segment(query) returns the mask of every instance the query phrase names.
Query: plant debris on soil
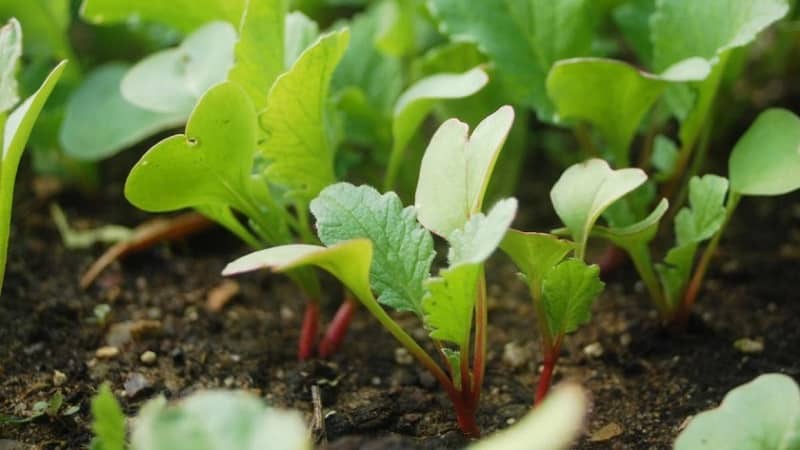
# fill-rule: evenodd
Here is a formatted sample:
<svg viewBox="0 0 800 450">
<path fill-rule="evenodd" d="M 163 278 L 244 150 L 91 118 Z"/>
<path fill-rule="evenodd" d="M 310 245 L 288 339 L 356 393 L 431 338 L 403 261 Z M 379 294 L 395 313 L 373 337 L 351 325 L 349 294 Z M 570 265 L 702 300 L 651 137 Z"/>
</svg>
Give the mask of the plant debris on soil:
<svg viewBox="0 0 800 450">
<path fill-rule="evenodd" d="M 342 351 L 329 361 L 296 362 L 296 341 L 303 310 L 299 292 L 283 277 L 265 274 L 238 277 L 235 284 L 224 284 L 219 274 L 226 263 L 249 250 L 221 229 L 211 229 L 181 242 L 160 245 L 111 265 L 87 291 L 79 288 L 78 277 L 104 249 L 66 251 L 48 212 L 48 202 L 33 198 L 30 187 L 21 183 L 15 208 L 8 270 L 0 311 L 0 416 L 30 416 L 34 404 L 62 393 L 64 408 L 79 407 L 78 413 L 44 415 L 25 424 L 0 424 L 0 448 L 74 449 L 86 446 L 91 438 L 89 401 L 102 381 L 109 381 L 130 416 L 147 400 L 158 394 L 174 399 L 203 388 L 234 388 L 255 391 L 273 405 L 299 408 L 311 420 L 316 405 L 325 421 L 317 427 L 322 449 L 458 449 L 468 444 L 458 429 L 449 404 L 436 383 L 365 311 L 358 311 Z M 593 403 L 579 449 L 668 448 L 690 416 L 719 403 L 726 391 L 765 372 L 782 372 L 800 380 L 800 300 L 794 285 L 800 269 L 800 195 L 744 203 L 720 250 L 687 333 L 675 336 L 664 330 L 630 267 L 611 275 L 605 295 L 595 303 L 593 321 L 566 341 L 555 380 L 576 380 L 589 391 Z M 490 302 L 489 357 L 485 387 L 478 418 L 484 434 L 511 425 L 529 410 L 539 359 L 533 307 L 509 260 L 497 255 L 488 269 Z M 71 220 L 89 226 L 116 223 L 130 226 L 146 217 L 124 203 L 119 184 L 112 184 L 93 205 L 67 192 L 57 198 Z M 543 217 L 550 213 L 548 201 L 523 193 L 521 204 Z M 325 317 L 330 318 L 341 299 L 341 288 L 329 278 Z M 522 217 L 517 222 L 523 229 L 542 228 L 539 217 Z M 410 316 L 397 316 L 417 335 L 427 331 Z M 319 391 L 318 402 L 312 401 L 312 389 Z"/>
</svg>

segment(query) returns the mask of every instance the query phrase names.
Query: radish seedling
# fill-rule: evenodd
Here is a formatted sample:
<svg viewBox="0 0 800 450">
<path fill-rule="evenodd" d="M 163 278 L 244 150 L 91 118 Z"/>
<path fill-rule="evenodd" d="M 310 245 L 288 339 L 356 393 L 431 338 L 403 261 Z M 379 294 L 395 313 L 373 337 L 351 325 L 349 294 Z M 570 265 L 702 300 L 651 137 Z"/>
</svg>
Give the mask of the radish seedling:
<svg viewBox="0 0 800 450">
<path fill-rule="evenodd" d="M 416 206 L 403 207 L 397 195 L 391 192 L 381 195 L 374 188 L 340 183 L 327 187 L 310 205 L 316 219 L 319 238 L 326 246 L 294 245 L 275 247 L 250 254 L 230 263 L 223 273 L 228 275 L 265 268 L 278 272 L 288 272 L 308 266 L 318 266 L 336 276 L 399 342 L 437 379 L 453 403 L 461 429 L 469 436 L 477 437 L 479 432 L 475 418 L 485 371 L 487 312 L 484 263 L 500 243 L 516 213 L 516 199 L 499 201 L 485 216 L 481 211 L 485 190 L 498 154 L 513 122 L 513 109 L 504 107 L 480 123 L 470 137 L 466 125 L 454 119 L 446 121 L 433 136 L 424 156 L 416 196 Z M 412 313 L 425 324 L 445 367 L 441 367 L 419 344 L 388 315 L 381 305 Z M 432 236 L 426 227 L 449 241 L 448 264 L 437 276 L 430 276 L 430 267 L 435 255 Z"/>
<path fill-rule="evenodd" d="M 35 122 L 52 91 L 64 70 L 66 61 L 62 61 L 52 70 L 39 88 L 29 97 L 20 103 L 17 91 L 16 70 L 19 59 L 22 53 L 22 32 L 19 23 L 16 19 L 12 19 L 0 29 L 0 131 L 0 146 L 2 153 L 0 160 L 0 292 L 2 290 L 9 240 L 14 185 L 20 160 Z"/>
</svg>

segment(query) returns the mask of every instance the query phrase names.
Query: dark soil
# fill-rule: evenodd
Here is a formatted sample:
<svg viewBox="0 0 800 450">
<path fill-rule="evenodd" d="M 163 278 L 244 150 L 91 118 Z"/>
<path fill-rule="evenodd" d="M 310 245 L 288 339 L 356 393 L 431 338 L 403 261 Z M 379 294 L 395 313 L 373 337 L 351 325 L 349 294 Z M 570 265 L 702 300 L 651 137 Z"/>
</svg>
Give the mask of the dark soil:
<svg viewBox="0 0 800 450">
<path fill-rule="evenodd" d="M 431 377 L 414 364 L 408 364 L 393 339 L 362 310 L 356 316 L 345 349 L 330 361 L 295 362 L 297 334 L 302 313 L 297 290 L 280 277 L 262 274 L 239 277 L 241 292 L 218 313 L 205 310 L 207 294 L 222 281 L 219 273 L 224 264 L 248 250 L 222 231 L 213 230 L 178 243 L 156 247 L 112 267 L 87 291 L 79 290 L 77 277 L 103 249 L 66 250 L 52 223 L 46 201 L 36 199 L 23 182 L 15 209 L 8 271 L 0 308 L 0 414 L 26 416 L 35 402 L 49 399 L 57 390 L 63 393 L 66 405 L 81 407 L 75 415 L 40 418 L 28 424 L 0 426 L 0 449 L 4 439 L 32 444 L 34 448 L 71 449 L 84 447 L 91 438 L 89 400 L 103 380 L 110 382 L 129 415 L 133 415 L 145 400 L 159 393 L 174 399 L 199 389 L 219 387 L 244 388 L 261 394 L 270 404 L 297 408 L 311 415 L 311 386 L 320 386 L 329 449 L 451 449 L 465 446 L 448 402 Z M 675 338 L 662 330 L 630 268 L 617 272 L 594 310 L 594 321 L 566 340 L 555 380 L 573 379 L 587 388 L 593 400 L 585 434 L 574 448 L 668 449 L 687 417 L 718 403 L 727 390 L 765 372 L 782 372 L 800 379 L 800 297 L 794 289 L 800 269 L 800 196 L 755 202 L 745 201 L 723 244 L 687 334 Z M 533 312 L 525 288 L 518 282 L 509 263 L 499 255 L 490 267 L 490 354 L 479 420 L 485 433 L 505 427 L 526 413 L 532 399 L 532 384 L 539 357 Z M 115 184 L 92 203 L 75 194 L 60 194 L 57 199 L 72 220 L 90 226 L 111 223 L 132 225 L 145 217 L 127 206 Z M 95 353 L 125 320 L 135 329 L 116 357 L 101 360 Z M 746 355 L 733 346 L 740 337 L 763 341 L 763 351 Z M 541 218 L 529 217 L 517 225 L 551 225 L 549 206 L 536 209 Z M 616 423 L 622 434 L 599 442 L 591 440 L 595 432 Z M 112 307 L 104 327 L 94 321 L 94 307 L 104 302 Z M 522 208 L 550 204 L 533 193 L 523 197 Z M 400 320 L 417 335 L 425 334 L 419 323 L 401 315 Z M 153 366 L 142 363 L 139 356 L 149 349 L 158 355 Z M 67 375 L 62 385 L 55 387 L 54 371 Z M 583 350 L 591 344 L 602 349 L 602 355 Z M 329 283 L 333 299 L 341 296 L 335 283 Z M 334 300 L 325 307 L 328 318 L 337 305 Z M 135 393 L 132 385 L 144 382 L 146 387 Z"/>
</svg>

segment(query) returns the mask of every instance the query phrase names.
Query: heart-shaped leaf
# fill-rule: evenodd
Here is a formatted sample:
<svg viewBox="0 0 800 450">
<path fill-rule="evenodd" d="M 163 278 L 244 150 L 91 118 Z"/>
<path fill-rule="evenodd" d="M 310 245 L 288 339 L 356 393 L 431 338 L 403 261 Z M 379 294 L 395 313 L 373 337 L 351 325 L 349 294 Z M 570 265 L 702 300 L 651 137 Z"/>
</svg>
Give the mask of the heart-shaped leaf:
<svg viewBox="0 0 800 450">
<path fill-rule="evenodd" d="M 731 183 L 731 190 L 742 195 L 781 195 L 800 188 L 800 118 L 792 112 L 782 109 L 769 109 L 761 114 L 736 144 L 729 160 L 729 175 Z"/>
</svg>

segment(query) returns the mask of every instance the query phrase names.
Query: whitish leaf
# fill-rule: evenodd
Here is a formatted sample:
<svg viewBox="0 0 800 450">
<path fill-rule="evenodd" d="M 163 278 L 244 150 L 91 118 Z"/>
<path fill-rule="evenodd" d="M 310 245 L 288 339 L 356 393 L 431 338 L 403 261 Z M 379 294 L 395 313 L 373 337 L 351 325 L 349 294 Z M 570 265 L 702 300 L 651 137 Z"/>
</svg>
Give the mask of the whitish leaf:
<svg viewBox="0 0 800 450">
<path fill-rule="evenodd" d="M 571 384 L 566 384 L 557 387 L 548 395 L 544 401 L 515 424 L 507 429 L 498 432 L 469 446 L 467 450 L 564 450 L 570 447 L 571 443 L 580 436 L 584 426 L 584 422 L 589 406 L 587 396 L 579 386 Z"/>
<path fill-rule="evenodd" d="M 432 0 L 430 4 L 435 17 L 439 20 L 440 29 L 454 41 L 466 41 L 475 43 L 496 64 L 499 81 L 507 88 L 510 98 L 535 108 L 540 117 L 549 120 L 552 115 L 552 106 L 545 93 L 545 77 L 551 66 L 558 60 L 588 55 L 593 37 L 594 22 L 592 1 L 583 0 L 552 1 L 548 0 L 508 0 L 469 2 L 458 0 Z"/>
<path fill-rule="evenodd" d="M 514 117 L 513 108 L 504 106 L 478 124 L 471 136 L 467 137 L 468 129 L 467 125 L 455 119 L 451 119 L 442 124 L 432 138 L 423 158 L 415 196 L 415 200 L 420 222 L 427 228 L 440 236 L 447 237 L 455 230 L 463 227 L 471 215 L 481 210 L 484 195 L 499 153 L 511 127 Z"/>
<path fill-rule="evenodd" d="M 480 213 L 473 215 L 463 228 L 455 230 L 450 236 L 449 241 L 451 247 L 448 256 L 449 264 L 452 266 L 464 263 L 479 264 L 487 260 L 500 244 L 509 228 L 516 214 L 517 208 L 517 200 L 512 198 L 499 201 L 486 215 Z"/>
<path fill-rule="evenodd" d="M 791 377 L 781 374 L 766 374 L 732 390 L 726 395 L 719 407 L 696 415 L 678 437 L 674 450 L 706 450 L 719 449 L 742 450 L 791 450 L 800 448 L 800 389 Z"/>
<path fill-rule="evenodd" d="M 368 238 L 373 244 L 373 255 L 370 272 L 371 286 L 381 303 L 399 310 L 411 311 L 422 317 L 423 282 L 430 276 L 430 267 L 435 255 L 432 236 L 416 221 L 416 212 L 413 207 L 404 208 L 398 196 L 392 192 L 382 195 L 372 187 L 366 186 L 356 187 L 347 183 L 338 183 L 325 188 L 309 206 L 316 219 L 317 231 L 320 239 L 325 245 L 330 246 L 356 238 Z"/>
<path fill-rule="evenodd" d="M 2 159 L 0 159 L 0 211 L 4 211 L 0 216 L 0 291 L 2 288 L 2 282 L 5 271 L 6 258 L 7 254 L 14 186 L 17 172 L 21 157 L 27 143 L 36 120 L 64 70 L 66 62 L 62 62 L 52 70 L 37 91 L 21 103 L 6 119 L 3 128 L 2 151 Z"/>
<path fill-rule="evenodd" d="M 514 230 L 510 230 L 506 235 L 501 244 L 501 248 L 512 260 L 516 266 L 524 275 L 537 301 L 541 300 L 541 287 L 545 274 L 560 262 L 574 247 L 573 243 L 559 239 L 552 234 L 525 232 Z"/>
<path fill-rule="evenodd" d="M 134 144 L 158 132 L 175 127 L 183 123 L 185 119 L 185 113 L 159 113 L 143 109 L 132 104 L 125 100 L 120 91 L 120 83 L 130 68 L 126 65 L 115 62 L 97 68 L 89 74 L 78 89 L 73 92 L 67 104 L 59 135 L 59 139 L 67 154 L 78 159 L 91 161 L 103 159 Z M 103 126 L 98 126 L 98 118 L 103 118 Z"/>
<path fill-rule="evenodd" d="M 230 23 L 217 21 L 203 26 L 188 36 L 179 47 L 160 51 L 149 56 L 130 68 L 121 81 L 120 89 L 124 99 L 138 107 L 159 113 L 176 114 L 187 117 L 201 95 L 213 85 L 224 80 L 233 63 L 233 48 L 236 41 L 236 31 Z"/>
<path fill-rule="evenodd" d="M 676 240 L 678 245 L 693 243 L 699 243 L 712 237 L 721 227 L 725 221 L 726 217 L 725 199 L 728 188 L 728 181 L 724 178 L 714 175 L 706 175 L 701 178 L 695 176 L 690 180 L 689 189 L 689 207 L 681 210 L 675 218 L 675 224 Z"/>
<path fill-rule="evenodd" d="M 19 100 L 17 89 L 16 72 L 18 61 L 22 53 L 22 33 L 19 22 L 13 17 L 8 23 L 0 28 L 0 114 L 4 113 L 14 107 Z"/>
<path fill-rule="evenodd" d="M 278 77 L 268 96 L 266 110 L 260 115 L 259 120 L 268 137 L 261 148 L 269 163 L 266 173 L 270 181 L 286 188 L 288 198 L 306 203 L 315 197 L 326 186 L 334 181 L 333 163 L 334 147 L 330 139 L 329 120 L 327 116 L 329 84 L 334 70 L 348 45 L 349 33 L 345 30 L 323 36 L 316 44 L 305 51 L 290 70 Z"/>
<path fill-rule="evenodd" d="M 546 273 L 542 285 L 542 305 L 546 315 L 546 319 L 552 336 L 561 336 L 576 330 L 580 325 L 589 321 L 591 313 L 590 309 L 592 302 L 603 292 L 604 284 L 599 277 L 599 269 L 597 265 L 588 266 L 583 261 L 576 259 L 567 259 L 556 266 Z"/>
<path fill-rule="evenodd" d="M 438 277 L 430 278 L 425 284 L 427 292 L 423 300 L 424 320 L 432 338 L 453 343 L 460 348 L 467 346 L 472 326 L 472 317 L 476 299 L 478 278 L 481 270 L 481 263 L 464 263 L 442 270 Z"/>
<path fill-rule="evenodd" d="M 91 404 L 92 418 L 93 416 L 92 429 L 94 436 L 92 443 L 92 448 L 99 450 L 125 450 L 125 417 L 118 402 L 114 396 L 108 384 L 105 383 L 100 386 L 98 393 L 92 399 Z"/>
<path fill-rule="evenodd" d="M 584 248 L 590 232 L 599 216 L 613 203 L 635 189 L 646 181 L 647 177 L 645 173 L 639 169 L 631 168 L 616 170 L 611 169 L 605 161 L 598 159 L 592 159 L 585 162 L 573 165 L 564 172 L 550 192 L 550 196 L 557 213 L 570 232 L 580 248 Z"/>
<path fill-rule="evenodd" d="M 643 72 L 626 63 L 614 60 L 597 58 L 579 58 L 557 62 L 549 74 L 547 80 L 547 91 L 554 103 L 560 118 L 585 120 L 597 127 L 607 141 L 611 153 L 617 166 L 624 167 L 629 165 L 629 147 L 642 119 L 672 80 Z M 709 73 L 700 66 L 697 71 L 684 70 L 678 75 L 685 77 L 676 81 L 700 80 L 706 77 Z"/>
<path fill-rule="evenodd" d="M 245 90 L 255 105 L 258 111 L 266 107 L 268 93 L 275 80 L 284 70 L 284 36 L 285 18 L 288 6 L 288 0 L 248 0 L 239 30 L 239 38 L 235 48 L 235 64 L 228 75 L 228 79 L 239 83 Z"/>
<path fill-rule="evenodd" d="M 175 28 L 183 32 L 189 32 L 210 21 L 217 20 L 225 20 L 238 27 L 247 0 L 172 0 L 168 1 L 150 0 L 127 1 L 111 0 L 83 0 L 81 7 L 81 17 L 89 22 L 97 24 L 109 24 L 135 20 L 150 21 L 164 24 Z"/>
<path fill-rule="evenodd" d="M 395 106 L 392 127 L 393 138 L 392 155 L 392 160 L 399 160 L 405 148 L 424 118 L 435 105 L 437 100 L 461 98 L 469 96 L 481 89 L 488 81 L 488 76 L 480 67 L 460 74 L 443 73 L 423 78 L 410 87 L 399 97 Z"/>
<path fill-rule="evenodd" d="M 736 144 L 729 160 L 729 174 L 732 192 L 745 195 L 780 195 L 800 188 L 800 118 L 792 112 L 782 109 L 769 109 L 761 114 Z"/>
<path fill-rule="evenodd" d="M 227 276 L 262 269 L 269 269 L 275 272 L 284 272 L 304 266 L 317 266 L 331 273 L 356 295 L 365 304 L 374 300 L 370 287 L 369 276 L 373 251 L 371 242 L 367 239 L 357 239 L 341 243 L 331 247 L 300 244 L 279 246 L 251 253 L 236 260 L 227 265 L 221 274 Z"/>
<path fill-rule="evenodd" d="M 232 449 L 253 450 L 267 448 L 278 450 L 311 450 L 309 436 L 300 413 L 267 408 L 257 396 L 241 391 L 212 391 L 197 392 L 174 405 L 167 405 L 163 398 L 150 401 L 142 408 L 134 424 L 131 446 L 133 450 L 213 450 Z"/>
</svg>

